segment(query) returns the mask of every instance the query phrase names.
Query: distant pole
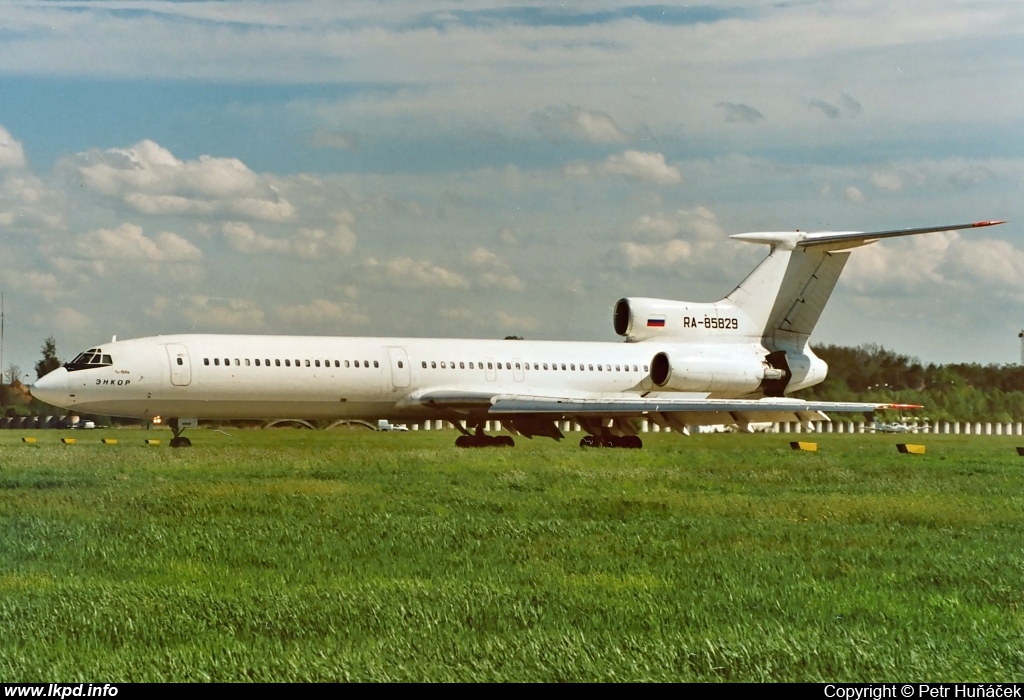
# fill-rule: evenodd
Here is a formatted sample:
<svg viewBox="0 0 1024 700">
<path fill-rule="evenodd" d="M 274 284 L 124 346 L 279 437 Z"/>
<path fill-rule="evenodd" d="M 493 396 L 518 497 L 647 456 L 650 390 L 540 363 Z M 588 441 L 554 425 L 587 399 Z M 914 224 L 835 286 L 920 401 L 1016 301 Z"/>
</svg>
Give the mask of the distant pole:
<svg viewBox="0 0 1024 700">
<path fill-rule="evenodd" d="M 3 372 L 3 340 L 5 327 L 4 310 L 4 299 L 3 292 L 0 292 L 0 384 L 2 384 Z M 1024 335 L 1024 331 L 1022 331 L 1022 335 Z"/>
<path fill-rule="evenodd" d="M 1024 366 L 1024 329 L 1018 334 L 1021 344 L 1021 351 L 1020 364 Z"/>
</svg>

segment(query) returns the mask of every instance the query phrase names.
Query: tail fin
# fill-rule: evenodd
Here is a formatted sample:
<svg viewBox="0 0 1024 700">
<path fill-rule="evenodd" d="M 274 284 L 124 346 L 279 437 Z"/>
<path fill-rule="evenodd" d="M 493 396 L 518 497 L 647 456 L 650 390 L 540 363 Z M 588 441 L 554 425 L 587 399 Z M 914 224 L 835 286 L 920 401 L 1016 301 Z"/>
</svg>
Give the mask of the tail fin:
<svg viewBox="0 0 1024 700">
<path fill-rule="evenodd" d="M 731 237 L 743 241 L 771 245 L 770 255 L 742 281 L 725 299 L 744 313 L 761 333 L 767 347 L 774 349 L 781 345 L 801 347 L 806 344 L 838 280 L 850 254 L 849 249 L 872 243 L 883 238 L 983 227 L 1006 223 L 1002 221 L 982 221 L 977 223 L 875 232 L 769 232 L 736 234 Z"/>
</svg>

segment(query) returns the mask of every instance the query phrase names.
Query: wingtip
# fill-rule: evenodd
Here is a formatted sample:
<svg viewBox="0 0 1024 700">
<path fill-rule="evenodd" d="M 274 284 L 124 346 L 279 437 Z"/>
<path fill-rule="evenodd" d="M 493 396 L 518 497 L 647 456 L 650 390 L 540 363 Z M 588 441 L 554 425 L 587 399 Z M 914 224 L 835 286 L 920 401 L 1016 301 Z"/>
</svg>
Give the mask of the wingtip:
<svg viewBox="0 0 1024 700">
<path fill-rule="evenodd" d="M 908 404 L 887 404 L 886 407 L 893 410 L 915 410 L 924 408 L 924 405 Z"/>
<path fill-rule="evenodd" d="M 986 221 L 980 221 L 973 223 L 971 227 L 984 227 L 998 225 L 1002 224 L 1007 223 L 1007 220 L 988 220 Z"/>
</svg>

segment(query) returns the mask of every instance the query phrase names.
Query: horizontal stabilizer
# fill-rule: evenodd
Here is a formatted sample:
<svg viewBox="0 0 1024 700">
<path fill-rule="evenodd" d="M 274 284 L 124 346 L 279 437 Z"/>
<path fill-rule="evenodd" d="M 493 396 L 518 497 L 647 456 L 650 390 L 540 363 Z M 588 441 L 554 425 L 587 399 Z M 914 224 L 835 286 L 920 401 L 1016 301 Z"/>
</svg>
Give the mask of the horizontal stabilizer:
<svg viewBox="0 0 1024 700">
<path fill-rule="evenodd" d="M 991 220 L 963 224 L 947 225 L 931 227 L 870 232 L 804 232 L 800 231 L 778 232 L 758 232 L 735 234 L 730 237 L 741 241 L 764 244 L 792 249 L 798 246 L 804 248 L 827 246 L 833 250 L 864 245 L 881 239 L 945 231 L 961 230 L 985 227 L 1003 224 L 1005 221 Z"/>
</svg>

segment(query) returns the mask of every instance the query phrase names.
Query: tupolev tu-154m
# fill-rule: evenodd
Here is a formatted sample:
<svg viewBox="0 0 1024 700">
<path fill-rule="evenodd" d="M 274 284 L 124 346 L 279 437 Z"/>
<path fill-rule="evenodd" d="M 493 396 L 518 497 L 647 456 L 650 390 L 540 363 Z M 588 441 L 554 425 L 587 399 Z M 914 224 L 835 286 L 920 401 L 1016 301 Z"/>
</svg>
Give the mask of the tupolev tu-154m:
<svg viewBox="0 0 1024 700">
<path fill-rule="evenodd" d="M 866 412 L 909 407 L 884 403 L 803 401 L 787 395 L 825 380 L 827 365 L 808 347 L 809 338 L 853 248 L 886 238 L 992 226 L 1002 221 L 980 221 L 975 223 L 873 232 L 766 232 L 735 234 L 732 239 L 771 246 L 769 255 L 723 300 L 701 303 L 648 298 L 620 298 L 613 310 L 614 329 L 626 342 L 515 341 L 462 339 L 184 334 L 131 339 L 96 345 L 34 383 L 33 395 L 50 404 L 78 412 L 145 419 L 161 416 L 173 431 L 172 447 L 191 445 L 181 432 L 203 420 L 294 418 L 411 421 L 445 419 L 459 427 L 458 447 L 514 445 L 510 435 L 486 435 L 484 425 L 494 419 L 514 435 L 563 439 L 558 422 L 572 420 L 586 432 L 580 446 L 642 447 L 637 426 L 642 419 L 685 433 L 697 425 L 734 424 L 745 430 L 754 422 L 824 420 L 826 412 Z"/>
</svg>

